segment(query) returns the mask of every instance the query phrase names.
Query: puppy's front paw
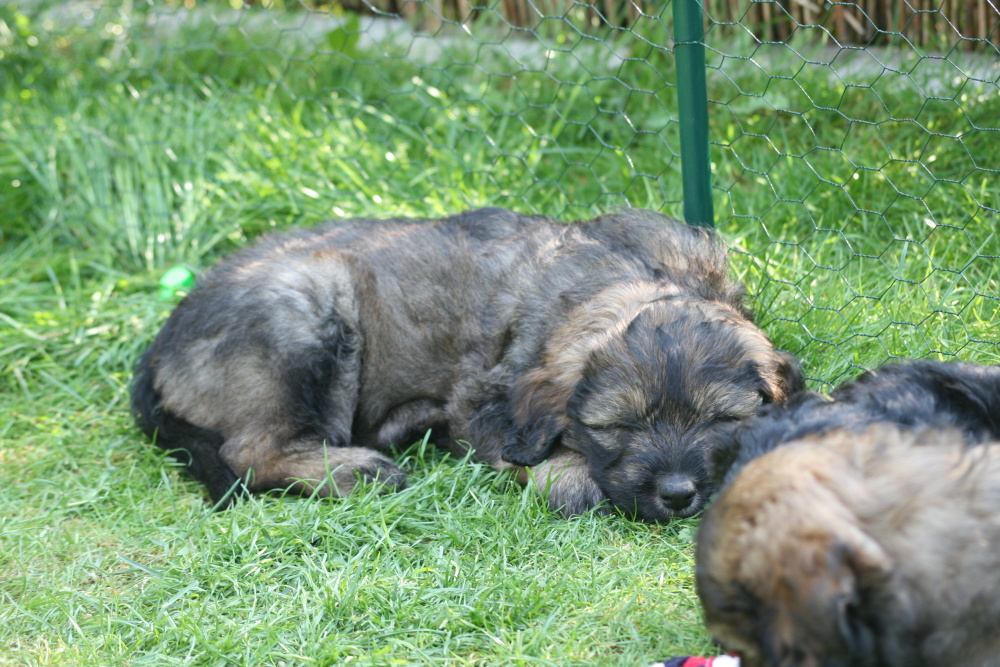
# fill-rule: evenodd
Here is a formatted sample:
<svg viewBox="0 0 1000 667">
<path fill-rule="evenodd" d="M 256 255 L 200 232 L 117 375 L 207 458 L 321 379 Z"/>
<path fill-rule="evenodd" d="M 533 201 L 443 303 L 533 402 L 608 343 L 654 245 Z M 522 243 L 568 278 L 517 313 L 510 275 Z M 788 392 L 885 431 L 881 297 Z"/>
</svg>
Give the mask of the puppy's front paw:
<svg viewBox="0 0 1000 667">
<path fill-rule="evenodd" d="M 549 424 L 554 420 L 542 420 L 531 429 L 520 429 L 508 435 L 501 451 L 501 457 L 504 461 L 525 467 L 537 466 L 545 461 L 555 450 L 558 436 L 558 430 L 554 424 Z"/>
<path fill-rule="evenodd" d="M 506 444 L 501 451 L 501 458 L 505 461 L 523 467 L 530 467 L 539 465 L 544 461 L 550 452 L 550 450 L 532 449 L 526 448 L 518 444 Z"/>
<path fill-rule="evenodd" d="M 591 511 L 600 514 L 611 514 L 611 507 L 605 502 L 607 498 L 592 480 L 584 484 L 568 484 L 558 480 L 549 488 L 548 505 L 553 511 L 557 511 L 566 517 L 578 516 Z"/>
<path fill-rule="evenodd" d="M 532 468 L 529 473 L 540 493 L 546 495 L 549 508 L 568 517 L 584 514 L 596 508 L 598 512 L 604 514 L 610 512 L 610 508 L 601 504 L 608 499 L 594 479 L 590 476 L 586 459 L 579 453 L 568 450 L 561 450 L 546 462 Z"/>
</svg>

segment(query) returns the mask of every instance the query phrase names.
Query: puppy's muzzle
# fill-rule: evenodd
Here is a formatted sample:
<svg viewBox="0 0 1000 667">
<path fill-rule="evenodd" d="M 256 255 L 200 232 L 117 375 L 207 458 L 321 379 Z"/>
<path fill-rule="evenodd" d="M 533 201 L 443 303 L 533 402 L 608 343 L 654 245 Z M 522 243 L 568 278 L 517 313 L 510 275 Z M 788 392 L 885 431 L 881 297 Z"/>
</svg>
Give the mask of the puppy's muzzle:
<svg viewBox="0 0 1000 667">
<path fill-rule="evenodd" d="M 662 477 L 659 481 L 657 491 L 664 505 L 675 512 L 683 511 L 689 507 L 697 496 L 697 488 L 695 482 L 690 476 L 678 473 L 672 473 Z"/>
</svg>

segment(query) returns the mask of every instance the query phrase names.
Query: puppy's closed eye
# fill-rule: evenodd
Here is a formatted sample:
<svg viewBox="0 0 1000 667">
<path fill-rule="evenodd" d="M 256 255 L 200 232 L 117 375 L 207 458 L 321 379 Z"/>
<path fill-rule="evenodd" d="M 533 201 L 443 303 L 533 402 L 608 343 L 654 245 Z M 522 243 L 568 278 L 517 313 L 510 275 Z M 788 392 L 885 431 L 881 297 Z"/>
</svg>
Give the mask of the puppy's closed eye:
<svg viewBox="0 0 1000 667">
<path fill-rule="evenodd" d="M 715 415 L 709 423 L 712 424 L 721 424 L 739 421 L 747 415 L 728 413 Z"/>
</svg>

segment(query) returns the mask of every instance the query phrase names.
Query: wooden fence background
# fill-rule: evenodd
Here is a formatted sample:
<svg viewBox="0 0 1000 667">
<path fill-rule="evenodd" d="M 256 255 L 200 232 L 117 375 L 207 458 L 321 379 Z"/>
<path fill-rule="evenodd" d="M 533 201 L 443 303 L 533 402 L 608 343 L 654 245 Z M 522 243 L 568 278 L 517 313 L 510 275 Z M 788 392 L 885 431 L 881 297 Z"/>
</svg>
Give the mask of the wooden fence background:
<svg viewBox="0 0 1000 667">
<path fill-rule="evenodd" d="M 785 41 L 804 26 L 820 26 L 838 43 L 846 45 L 876 45 L 904 39 L 914 45 L 971 48 L 988 42 L 995 47 L 1000 43 L 1000 2 L 993 0 L 861 0 L 855 2 L 828 2 L 824 0 L 771 0 L 754 2 L 726 0 L 704 0 L 705 11 L 714 23 L 741 25 L 761 41 Z M 493 0 L 345 0 L 333 4 L 355 12 L 402 16 L 423 30 L 434 31 L 446 22 L 467 23 L 492 15 L 513 28 L 531 30 L 552 19 L 564 18 L 575 27 L 590 33 L 629 28 L 639 19 L 670 15 L 668 3 L 641 0 Z"/>
</svg>

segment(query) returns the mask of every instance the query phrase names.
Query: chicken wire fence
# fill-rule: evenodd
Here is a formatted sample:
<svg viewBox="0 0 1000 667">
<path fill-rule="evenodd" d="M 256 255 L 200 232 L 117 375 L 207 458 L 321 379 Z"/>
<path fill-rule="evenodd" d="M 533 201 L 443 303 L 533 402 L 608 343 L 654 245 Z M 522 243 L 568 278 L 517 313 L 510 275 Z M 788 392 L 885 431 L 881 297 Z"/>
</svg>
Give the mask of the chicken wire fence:
<svg viewBox="0 0 1000 667">
<path fill-rule="evenodd" d="M 693 4 L 695 39 L 680 39 L 675 29 L 676 4 L 615 0 L 500 0 L 480 5 L 467 0 L 364 0 L 323 4 L 194 2 L 105 4 L 85 1 L 6 4 L 0 7 L 0 78 L 7 106 L 59 99 L 67 111 L 54 126 L 10 121 L 0 127 L 9 140 L 29 131 L 51 137 L 51 154 L 14 154 L 0 186 L 0 202 L 19 202 L 24 180 L 43 180 L 53 201 L 38 203 L 39 219 L 59 215 L 72 230 L 106 231 L 140 269 L 158 270 L 174 260 L 190 262 L 273 227 L 345 215 L 434 215 L 480 205 L 498 205 L 570 220 L 625 206 L 642 206 L 685 217 L 682 144 L 699 135 L 679 107 L 677 57 L 687 45 L 704 53 L 703 109 L 707 110 L 707 151 L 685 176 L 706 194 L 713 221 L 733 250 L 734 268 L 747 283 L 761 323 L 779 345 L 802 356 L 809 377 L 826 384 L 891 358 L 933 356 L 996 362 L 998 219 L 1000 204 L 1000 38 L 997 9 L 987 0 L 831 3 L 804 1 Z M 62 180 L 73 169 L 110 184 L 103 190 L 73 189 Z M 62 124 L 95 123 L 94 128 L 61 143 Z M 218 230 L 211 242 L 186 239 L 199 223 Z M 36 220 L 13 220 L 8 226 L 41 224 Z"/>
</svg>

